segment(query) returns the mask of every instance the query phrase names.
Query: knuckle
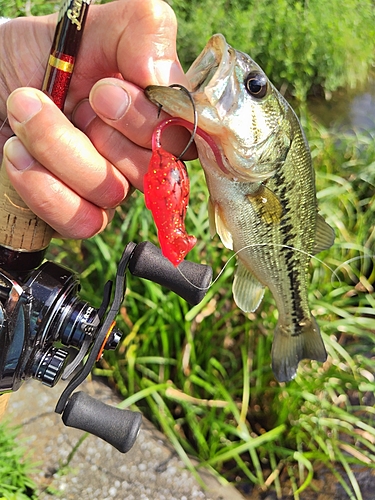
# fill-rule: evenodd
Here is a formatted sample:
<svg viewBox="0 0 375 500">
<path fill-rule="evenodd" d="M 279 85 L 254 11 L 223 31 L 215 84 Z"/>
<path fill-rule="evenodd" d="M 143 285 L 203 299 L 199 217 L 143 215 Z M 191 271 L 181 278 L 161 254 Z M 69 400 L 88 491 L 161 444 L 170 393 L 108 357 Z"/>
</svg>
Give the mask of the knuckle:
<svg viewBox="0 0 375 500">
<path fill-rule="evenodd" d="M 54 229 L 59 231 L 59 233 L 66 237 L 74 239 L 87 239 L 92 237 L 104 229 L 107 219 L 103 210 L 88 203 L 86 204 L 81 204 L 79 208 L 76 212 L 67 222 L 63 227 L 54 227 Z"/>
</svg>

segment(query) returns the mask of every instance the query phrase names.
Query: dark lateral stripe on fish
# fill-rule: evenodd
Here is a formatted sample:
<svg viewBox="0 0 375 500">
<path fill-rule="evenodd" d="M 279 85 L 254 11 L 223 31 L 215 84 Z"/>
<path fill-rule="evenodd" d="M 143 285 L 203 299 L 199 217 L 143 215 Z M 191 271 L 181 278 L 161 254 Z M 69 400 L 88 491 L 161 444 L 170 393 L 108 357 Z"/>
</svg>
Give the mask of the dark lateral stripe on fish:
<svg viewBox="0 0 375 500">
<path fill-rule="evenodd" d="M 280 169 L 274 176 L 273 180 L 275 181 L 276 186 L 280 187 L 277 194 L 283 209 L 283 214 L 280 227 L 280 231 L 283 237 L 283 247 L 281 251 L 284 256 L 288 273 L 288 277 L 293 304 L 292 316 L 295 326 L 295 332 L 291 336 L 298 336 L 303 332 L 298 326 L 300 321 L 304 321 L 305 317 L 301 292 L 301 287 L 300 276 L 296 268 L 296 250 L 289 248 L 285 248 L 295 239 L 294 228 L 290 215 L 290 211 L 289 200 L 286 193 L 295 185 L 295 181 L 287 183 L 283 173 Z"/>
<path fill-rule="evenodd" d="M 305 319 L 301 294 L 301 289 L 300 274 L 297 270 L 296 267 L 294 251 L 290 249 L 285 255 L 286 259 L 286 263 L 288 272 L 288 277 L 291 288 L 290 287 L 293 304 L 292 316 L 295 320 L 296 333 L 292 336 L 298 336 L 301 332 L 298 331 L 298 324 Z"/>
</svg>

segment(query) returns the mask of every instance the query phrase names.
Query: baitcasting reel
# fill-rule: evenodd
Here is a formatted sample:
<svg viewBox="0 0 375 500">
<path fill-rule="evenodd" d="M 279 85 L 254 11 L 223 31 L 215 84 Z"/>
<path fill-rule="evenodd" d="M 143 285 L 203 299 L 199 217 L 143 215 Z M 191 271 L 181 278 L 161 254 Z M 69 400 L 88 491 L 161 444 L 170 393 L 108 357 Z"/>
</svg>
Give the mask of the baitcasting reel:
<svg viewBox="0 0 375 500">
<path fill-rule="evenodd" d="M 67 268 L 48 261 L 28 274 L 21 282 L 0 268 L 0 393 L 17 390 L 25 379 L 33 378 L 52 388 L 61 379 L 66 379 L 76 373 L 61 395 L 55 410 L 62 418 L 65 425 L 89 432 L 105 440 L 124 453 L 132 447 L 138 434 L 141 423 L 141 413 L 121 410 L 98 401 L 82 392 L 72 393 L 87 377 L 96 361 L 100 359 L 104 350 L 115 350 L 123 335 L 115 326 L 115 320 L 124 297 L 126 281 L 125 273 L 128 269 L 134 276 L 148 279 L 172 290 L 191 304 L 198 304 L 203 298 L 212 278 L 211 267 L 186 261 L 181 263 L 178 270 L 167 260 L 155 246 L 148 242 L 130 243 L 126 246 L 119 264 L 115 283 L 112 303 L 109 307 L 113 282 L 106 283 L 102 305 L 98 310 L 78 297 L 80 287 L 77 275 Z"/>
</svg>

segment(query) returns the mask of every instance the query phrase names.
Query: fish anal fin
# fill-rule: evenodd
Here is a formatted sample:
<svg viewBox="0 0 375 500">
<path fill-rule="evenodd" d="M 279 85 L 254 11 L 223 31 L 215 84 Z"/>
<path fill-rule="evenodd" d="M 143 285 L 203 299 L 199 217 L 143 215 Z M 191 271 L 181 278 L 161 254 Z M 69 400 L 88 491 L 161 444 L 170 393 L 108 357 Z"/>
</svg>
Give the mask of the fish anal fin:
<svg viewBox="0 0 375 500">
<path fill-rule="evenodd" d="M 314 255 L 318 253 L 331 247 L 334 242 L 335 236 L 334 230 L 329 226 L 321 215 L 317 213 L 315 238 L 314 247 L 312 252 Z"/>
<path fill-rule="evenodd" d="M 234 300 L 238 307 L 245 312 L 254 312 L 259 306 L 263 297 L 265 288 L 250 272 L 242 263 L 240 259 L 239 261 L 233 283 L 233 294 Z"/>
<path fill-rule="evenodd" d="M 280 201 L 278 197 L 268 188 L 262 183 L 259 188 L 255 193 L 249 194 L 247 196 L 248 201 L 252 204 L 253 207 L 258 213 L 265 223 L 270 224 L 279 224 L 283 213 L 283 209 Z"/>
<path fill-rule="evenodd" d="M 272 348 L 272 368 L 276 379 L 280 382 L 286 382 L 292 380 L 296 375 L 299 362 L 304 359 L 316 360 L 322 362 L 326 361 L 327 355 L 318 325 L 313 317 L 297 325 L 292 325 L 291 328 L 284 328 L 281 324 L 276 326 Z"/>
<path fill-rule="evenodd" d="M 225 247 L 233 251 L 233 238 L 231 233 L 227 226 L 223 212 L 219 204 L 212 201 L 210 197 L 208 205 L 209 225 L 211 237 L 212 237 L 217 233 Z"/>
</svg>

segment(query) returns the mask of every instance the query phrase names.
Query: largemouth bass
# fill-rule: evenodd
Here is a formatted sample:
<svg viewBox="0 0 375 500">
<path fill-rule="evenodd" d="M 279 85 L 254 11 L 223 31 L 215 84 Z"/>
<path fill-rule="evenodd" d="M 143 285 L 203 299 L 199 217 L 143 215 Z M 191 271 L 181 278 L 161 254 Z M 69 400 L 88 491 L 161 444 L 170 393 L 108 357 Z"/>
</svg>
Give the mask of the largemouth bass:
<svg viewBox="0 0 375 500">
<path fill-rule="evenodd" d="M 317 323 L 310 311 L 307 294 L 309 261 L 311 256 L 331 246 L 334 239 L 333 230 L 318 213 L 315 185 L 315 178 L 310 151 L 299 121 L 291 107 L 272 84 L 259 66 L 247 55 L 229 46 L 222 34 L 213 36 L 186 74 L 198 115 L 198 126 L 206 134 L 196 134 L 196 142 L 200 161 L 204 170 L 209 193 L 209 213 L 211 233 L 217 232 L 224 245 L 237 253 L 237 267 L 233 285 L 233 293 L 236 304 L 245 312 L 256 311 L 262 299 L 265 287 L 270 287 L 278 309 L 278 319 L 272 347 L 272 369 L 278 381 L 288 381 L 295 377 L 300 360 L 307 358 L 324 362 L 327 356 Z M 183 92 L 170 87 L 150 86 L 145 91 L 149 99 L 162 107 L 168 114 L 193 122 L 192 103 Z M 209 142 L 201 137 L 209 134 Z"/>
</svg>

